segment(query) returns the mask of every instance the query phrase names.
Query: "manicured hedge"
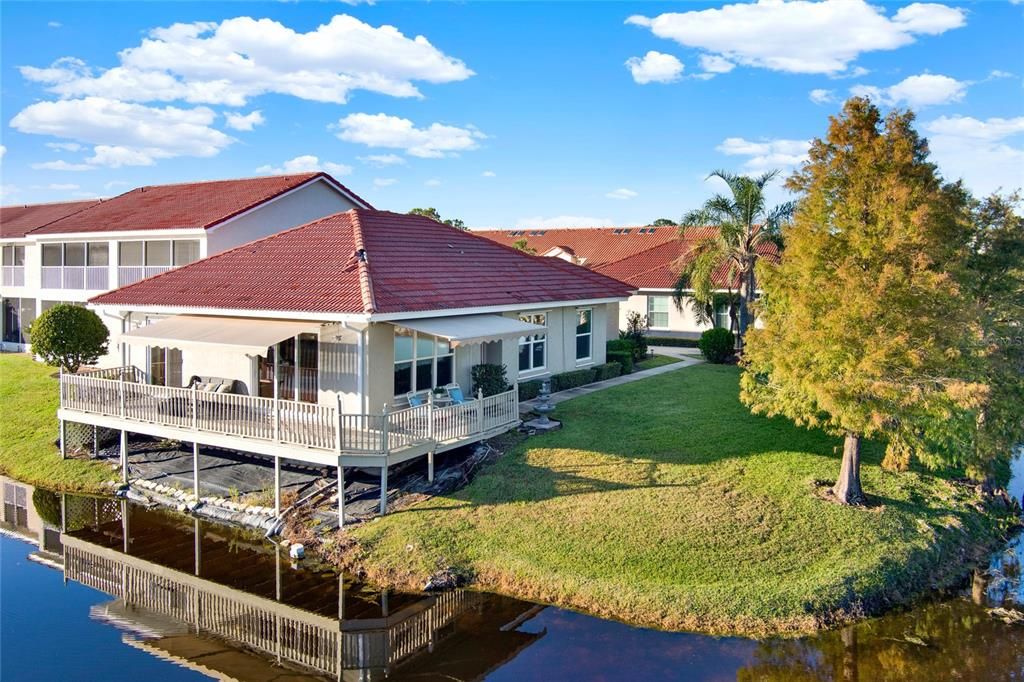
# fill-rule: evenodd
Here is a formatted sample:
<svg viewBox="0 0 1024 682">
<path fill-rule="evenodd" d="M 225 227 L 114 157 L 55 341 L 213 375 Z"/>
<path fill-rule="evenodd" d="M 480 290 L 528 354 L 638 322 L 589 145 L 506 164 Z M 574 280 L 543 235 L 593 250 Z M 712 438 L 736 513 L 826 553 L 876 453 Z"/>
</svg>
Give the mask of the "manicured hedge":
<svg viewBox="0 0 1024 682">
<path fill-rule="evenodd" d="M 633 366 L 633 354 L 628 351 L 611 351 L 607 353 L 607 360 L 610 362 L 616 362 L 622 366 L 622 374 L 628 374 L 632 372 Z"/>
<path fill-rule="evenodd" d="M 594 381 L 601 381 L 617 377 L 622 374 L 622 365 L 617 362 L 607 362 L 607 363 L 594 367 Z"/>
<path fill-rule="evenodd" d="M 706 359 L 711 363 L 720 364 L 730 361 L 734 355 L 735 337 L 729 330 L 721 328 L 713 328 L 703 333 L 699 342 L 699 348 Z"/>
<path fill-rule="evenodd" d="M 694 348 L 698 348 L 699 339 L 695 339 L 668 337 L 648 337 L 648 345 L 653 346 L 681 347 Z"/>
<path fill-rule="evenodd" d="M 537 397 L 540 392 L 542 381 L 537 379 L 526 381 L 518 384 L 519 398 L 520 401 L 530 400 Z"/>
<path fill-rule="evenodd" d="M 550 376 L 552 393 L 566 390 L 616 377 L 621 375 L 623 366 L 620 362 L 608 362 L 604 364 L 554 375 Z M 538 396 L 541 388 L 542 379 L 533 379 L 519 383 L 519 401 L 530 400 Z M 620 352 L 631 364 L 631 355 L 627 352 Z"/>
<path fill-rule="evenodd" d="M 551 379 L 551 388 L 552 392 L 557 392 L 574 388 L 594 382 L 594 370 L 590 368 L 586 368 L 553 375 Z"/>
</svg>

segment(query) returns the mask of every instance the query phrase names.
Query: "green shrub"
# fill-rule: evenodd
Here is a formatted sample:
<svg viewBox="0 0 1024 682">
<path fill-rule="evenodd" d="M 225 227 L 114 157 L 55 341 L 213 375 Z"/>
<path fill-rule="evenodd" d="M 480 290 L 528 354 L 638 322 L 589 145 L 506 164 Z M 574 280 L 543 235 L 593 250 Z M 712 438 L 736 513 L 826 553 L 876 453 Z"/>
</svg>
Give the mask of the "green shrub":
<svg viewBox="0 0 1024 682">
<path fill-rule="evenodd" d="M 69 304 L 58 304 L 43 312 L 36 321 L 32 323 L 29 330 L 33 353 L 41 357 L 48 365 L 62 368 L 68 372 L 75 373 L 81 365 L 92 365 L 107 352 L 109 331 L 106 326 L 96 313 L 83 307 Z"/>
<path fill-rule="evenodd" d="M 672 337 L 648 337 L 647 341 L 652 346 L 681 347 L 692 348 L 698 348 L 699 339 L 680 338 Z"/>
<path fill-rule="evenodd" d="M 621 338 L 610 340 L 606 343 L 606 352 L 629 352 L 631 355 L 635 353 L 636 349 L 636 345 L 634 341 L 630 339 L 619 337 Z"/>
<path fill-rule="evenodd" d="M 594 381 L 601 381 L 617 377 L 622 374 L 622 365 L 618 362 L 607 362 L 607 363 L 594 367 Z"/>
<path fill-rule="evenodd" d="M 628 351 L 612 351 L 607 353 L 607 360 L 610 362 L 616 362 L 622 367 L 621 374 L 628 374 L 632 372 L 633 366 L 633 354 Z"/>
<path fill-rule="evenodd" d="M 60 497 L 56 493 L 38 488 L 33 490 L 32 498 L 34 506 L 38 515 L 47 525 L 58 528 L 61 528 L 61 506 Z"/>
<path fill-rule="evenodd" d="M 526 381 L 518 384 L 519 396 L 520 401 L 530 400 L 537 397 L 540 392 L 542 381 L 537 379 Z"/>
<path fill-rule="evenodd" d="M 551 392 L 557 392 L 593 383 L 594 379 L 594 370 L 590 368 L 586 368 L 553 375 L 551 378 Z"/>
<path fill-rule="evenodd" d="M 639 361 L 645 358 L 648 353 L 648 343 L 646 335 L 649 326 L 647 317 L 634 310 L 627 315 L 627 322 L 626 329 L 620 332 L 620 339 L 632 341 L 634 345 L 633 355 L 634 361 Z"/>
<path fill-rule="evenodd" d="M 483 363 L 471 367 L 472 388 L 473 396 L 482 390 L 485 397 L 505 392 L 511 388 L 507 380 L 505 365 Z"/>
<path fill-rule="evenodd" d="M 698 344 L 702 354 L 710 363 L 721 364 L 727 362 L 734 356 L 735 338 L 728 329 L 720 328 L 714 328 L 703 332 Z"/>
</svg>

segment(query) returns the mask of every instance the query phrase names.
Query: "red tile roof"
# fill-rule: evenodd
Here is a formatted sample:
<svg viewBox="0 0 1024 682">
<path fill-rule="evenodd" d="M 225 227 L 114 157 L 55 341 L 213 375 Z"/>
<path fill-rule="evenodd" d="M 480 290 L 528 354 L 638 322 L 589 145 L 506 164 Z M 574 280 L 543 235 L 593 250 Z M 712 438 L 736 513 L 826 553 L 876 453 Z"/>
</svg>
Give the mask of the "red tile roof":
<svg viewBox="0 0 1024 682">
<path fill-rule="evenodd" d="M 684 239 L 678 239 L 664 243 L 618 261 L 602 264 L 596 268 L 599 272 L 623 281 L 638 289 L 669 289 L 674 288 L 680 268 L 694 246 L 702 239 L 714 234 L 714 228 L 698 228 L 688 230 Z M 737 289 L 740 283 L 734 278 L 730 283 L 728 277 L 728 268 L 724 266 L 717 269 L 711 276 L 715 285 L 722 288 L 731 287 Z M 757 250 L 761 256 L 774 259 L 778 259 L 778 249 L 773 243 L 762 243 Z"/>
<path fill-rule="evenodd" d="M 0 207 L 0 238 L 18 238 L 23 237 L 29 232 L 42 227 L 97 204 L 99 200 L 91 199 L 89 200 L 23 205 L 13 205 Z"/>
<path fill-rule="evenodd" d="M 137 307 L 154 306 L 334 313 L 397 313 L 627 297 L 633 288 L 605 275 L 556 259 L 529 255 L 423 217 L 356 208 L 235 248 L 92 299 L 93 303 Z M 358 258 L 357 249 L 365 249 L 365 263 Z"/>
<path fill-rule="evenodd" d="M 76 233 L 191 228 L 210 228 L 319 177 L 325 178 L 357 201 L 370 205 L 325 173 L 312 172 L 299 174 L 150 186 L 140 187 L 92 206 L 87 210 L 67 217 L 34 230 L 34 234 Z"/>
<path fill-rule="evenodd" d="M 575 228 L 504 230 L 480 230 L 473 233 L 510 246 L 516 242 L 525 239 L 528 247 L 535 249 L 539 256 L 556 247 L 568 251 L 582 261 L 583 265 L 592 268 L 628 257 L 655 246 L 677 238 L 678 228 L 637 226 L 612 228 Z"/>
</svg>

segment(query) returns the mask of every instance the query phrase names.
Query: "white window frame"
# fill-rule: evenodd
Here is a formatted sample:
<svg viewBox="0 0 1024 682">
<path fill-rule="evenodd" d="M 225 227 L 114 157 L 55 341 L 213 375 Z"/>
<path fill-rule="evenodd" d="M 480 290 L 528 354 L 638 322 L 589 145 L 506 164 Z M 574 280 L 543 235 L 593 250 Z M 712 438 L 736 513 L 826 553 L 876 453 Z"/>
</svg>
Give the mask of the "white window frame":
<svg viewBox="0 0 1024 682">
<path fill-rule="evenodd" d="M 669 320 L 671 303 L 669 295 L 659 295 L 651 294 L 647 296 L 647 316 L 649 328 L 653 329 L 664 330 L 669 329 L 670 319 Z M 653 310 L 653 304 L 656 299 L 664 299 L 666 303 L 666 308 L 664 312 Z M 655 315 L 665 314 L 665 324 L 661 325 L 655 324 Z"/>
<path fill-rule="evenodd" d="M 544 332 L 531 334 L 527 336 L 519 337 L 517 348 L 517 365 L 519 377 L 546 373 L 547 369 L 547 362 L 549 349 L 548 328 L 549 311 L 541 311 L 539 312 L 527 312 L 519 313 L 518 317 L 521 321 L 540 325 L 546 328 Z M 530 367 L 526 369 L 519 368 L 519 352 L 523 346 L 529 346 Z M 533 365 L 534 347 L 538 342 L 543 342 L 543 363 L 539 365 Z"/>
<path fill-rule="evenodd" d="M 429 356 L 432 360 L 431 371 L 433 385 L 438 383 L 438 360 L 451 357 L 452 376 L 450 381 L 455 381 L 455 348 L 448 342 L 449 353 L 438 353 L 438 340 L 447 340 L 443 337 L 422 333 L 414 330 L 404 329 L 410 333 L 412 341 L 412 359 L 398 360 L 393 358 L 392 390 L 394 390 L 394 374 L 397 369 L 397 365 L 409 363 L 411 367 L 410 392 L 417 392 L 429 390 L 440 387 L 439 385 L 424 387 L 418 387 L 416 383 L 417 376 L 416 369 L 418 361 L 428 359 L 428 356 L 418 356 L 418 342 L 420 337 L 428 337 L 432 339 L 433 355 Z M 403 397 L 405 393 L 393 395 L 397 398 Z M 396 327 L 396 338 L 399 331 Z"/>
<path fill-rule="evenodd" d="M 576 309 L 576 327 L 574 339 L 575 341 L 574 354 L 577 366 L 592 364 L 593 360 L 593 335 L 594 323 L 593 308 L 589 307 Z M 584 312 L 588 314 L 589 331 L 582 333 L 578 332 L 579 326 L 579 315 Z M 588 338 L 588 343 L 589 353 L 584 357 L 578 357 L 579 347 L 579 339 L 584 336 Z"/>
</svg>

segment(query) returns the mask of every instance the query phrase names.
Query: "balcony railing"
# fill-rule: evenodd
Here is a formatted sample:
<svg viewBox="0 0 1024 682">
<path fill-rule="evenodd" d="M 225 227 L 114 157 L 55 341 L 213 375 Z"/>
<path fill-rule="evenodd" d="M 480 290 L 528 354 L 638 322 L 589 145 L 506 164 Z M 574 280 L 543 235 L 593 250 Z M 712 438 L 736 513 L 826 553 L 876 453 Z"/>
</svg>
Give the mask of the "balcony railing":
<svg viewBox="0 0 1024 682">
<path fill-rule="evenodd" d="M 142 374 L 134 368 L 118 368 L 95 373 L 61 375 L 60 408 L 78 413 L 117 418 L 129 427 L 131 423 L 155 424 L 194 433 L 206 433 L 239 438 L 239 450 L 246 450 L 245 442 L 254 440 L 287 445 L 336 454 L 383 455 L 426 443 L 458 443 L 514 425 L 519 422 L 518 389 L 456 405 L 437 407 L 433 403 L 379 414 L 346 414 L 332 406 L 243 395 L 209 393 L 193 389 L 141 384 Z"/>
<path fill-rule="evenodd" d="M 170 270 L 173 266 L 128 266 L 122 265 L 118 267 L 118 286 L 120 287 L 135 283 L 141 280 Z"/>
<path fill-rule="evenodd" d="M 109 289 L 109 275 L 107 266 L 42 266 L 41 288 L 62 289 L 95 290 L 101 291 Z"/>
<path fill-rule="evenodd" d="M 24 266 L 10 265 L 4 265 L 2 268 L 2 285 L 5 286 L 17 287 L 24 286 L 25 282 L 25 270 Z"/>
</svg>

